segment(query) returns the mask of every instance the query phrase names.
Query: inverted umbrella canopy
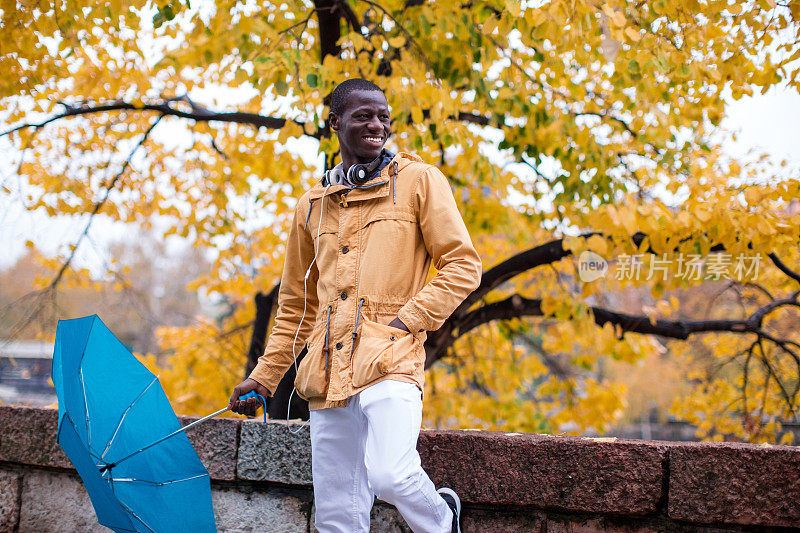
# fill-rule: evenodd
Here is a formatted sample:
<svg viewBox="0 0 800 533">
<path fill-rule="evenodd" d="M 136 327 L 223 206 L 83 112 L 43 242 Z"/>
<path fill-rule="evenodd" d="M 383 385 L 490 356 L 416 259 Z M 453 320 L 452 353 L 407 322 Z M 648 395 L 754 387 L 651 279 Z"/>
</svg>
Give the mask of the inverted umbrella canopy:
<svg viewBox="0 0 800 533">
<path fill-rule="evenodd" d="M 58 441 L 82 478 L 100 523 L 118 532 L 190 531 L 196 533 L 216 531 L 212 506 L 209 476 L 185 434 L 156 376 L 149 372 L 110 331 L 96 315 L 58 322 L 52 372 L 59 408 Z"/>
</svg>

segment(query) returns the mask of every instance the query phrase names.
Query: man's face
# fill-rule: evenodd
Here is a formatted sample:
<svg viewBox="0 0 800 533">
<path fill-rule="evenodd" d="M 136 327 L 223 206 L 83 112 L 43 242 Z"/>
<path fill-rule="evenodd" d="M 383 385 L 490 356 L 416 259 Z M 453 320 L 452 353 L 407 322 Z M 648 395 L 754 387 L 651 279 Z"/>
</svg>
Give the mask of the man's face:
<svg viewBox="0 0 800 533">
<path fill-rule="evenodd" d="M 345 107 L 340 116 L 330 114 L 330 123 L 332 128 L 337 131 L 339 140 L 342 159 L 357 163 L 368 163 L 377 157 L 391 133 L 391 129 L 388 104 L 384 94 L 379 91 L 369 91 L 360 90 L 351 92 Z"/>
</svg>

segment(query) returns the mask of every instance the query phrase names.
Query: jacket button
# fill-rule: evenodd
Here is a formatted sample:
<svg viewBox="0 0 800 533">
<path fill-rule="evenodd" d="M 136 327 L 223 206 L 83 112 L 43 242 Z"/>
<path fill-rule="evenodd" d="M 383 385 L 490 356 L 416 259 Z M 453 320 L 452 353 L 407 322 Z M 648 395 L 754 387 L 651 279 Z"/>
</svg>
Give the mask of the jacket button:
<svg viewBox="0 0 800 533">
<path fill-rule="evenodd" d="M 341 350 L 343 346 L 343 343 L 341 342 L 337 342 L 335 346 L 337 350 Z"/>
<path fill-rule="evenodd" d="M 346 300 L 347 298 L 347 293 L 343 291 L 340 296 L 341 300 Z"/>
<path fill-rule="evenodd" d="M 344 246 L 342 249 L 342 254 L 347 254 L 349 252 L 349 248 L 348 246 Z"/>
</svg>

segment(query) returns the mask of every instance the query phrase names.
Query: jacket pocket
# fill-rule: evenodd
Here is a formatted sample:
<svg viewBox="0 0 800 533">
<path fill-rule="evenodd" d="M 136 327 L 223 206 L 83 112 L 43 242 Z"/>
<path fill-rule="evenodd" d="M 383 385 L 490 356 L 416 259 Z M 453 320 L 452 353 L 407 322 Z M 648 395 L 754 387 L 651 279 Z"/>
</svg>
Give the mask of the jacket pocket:
<svg viewBox="0 0 800 533">
<path fill-rule="evenodd" d="M 391 373 L 395 374 L 412 373 L 414 365 L 413 358 L 415 352 L 414 347 L 416 340 L 413 335 L 401 329 L 379 323 L 368 319 L 362 316 L 362 324 L 357 346 L 353 359 L 353 387 L 361 387 L 367 385 L 385 375 Z"/>
<path fill-rule="evenodd" d="M 327 393 L 328 381 L 327 371 L 325 363 L 325 355 L 323 351 L 323 339 L 319 338 L 316 342 L 309 346 L 308 352 L 298 366 L 297 373 L 295 380 L 295 387 L 299 396 L 306 400 L 315 397 L 323 396 Z"/>
<path fill-rule="evenodd" d="M 367 220 L 363 223 L 362 230 L 381 221 L 401 221 L 413 223 L 416 223 L 416 219 L 414 213 L 401 209 L 394 209 L 394 210 L 378 212 L 367 216 Z"/>
</svg>

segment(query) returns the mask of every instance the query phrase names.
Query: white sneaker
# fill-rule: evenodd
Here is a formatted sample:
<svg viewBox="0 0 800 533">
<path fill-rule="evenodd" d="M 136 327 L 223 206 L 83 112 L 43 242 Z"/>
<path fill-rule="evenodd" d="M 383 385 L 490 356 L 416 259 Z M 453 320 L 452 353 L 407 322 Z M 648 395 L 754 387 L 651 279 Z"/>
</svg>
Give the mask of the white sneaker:
<svg viewBox="0 0 800 533">
<path fill-rule="evenodd" d="M 460 517 L 461 503 L 457 494 L 452 489 L 444 487 L 437 490 L 437 491 L 445 501 L 450 508 L 453 514 L 452 527 L 451 533 L 461 533 L 460 524 Z"/>
</svg>

